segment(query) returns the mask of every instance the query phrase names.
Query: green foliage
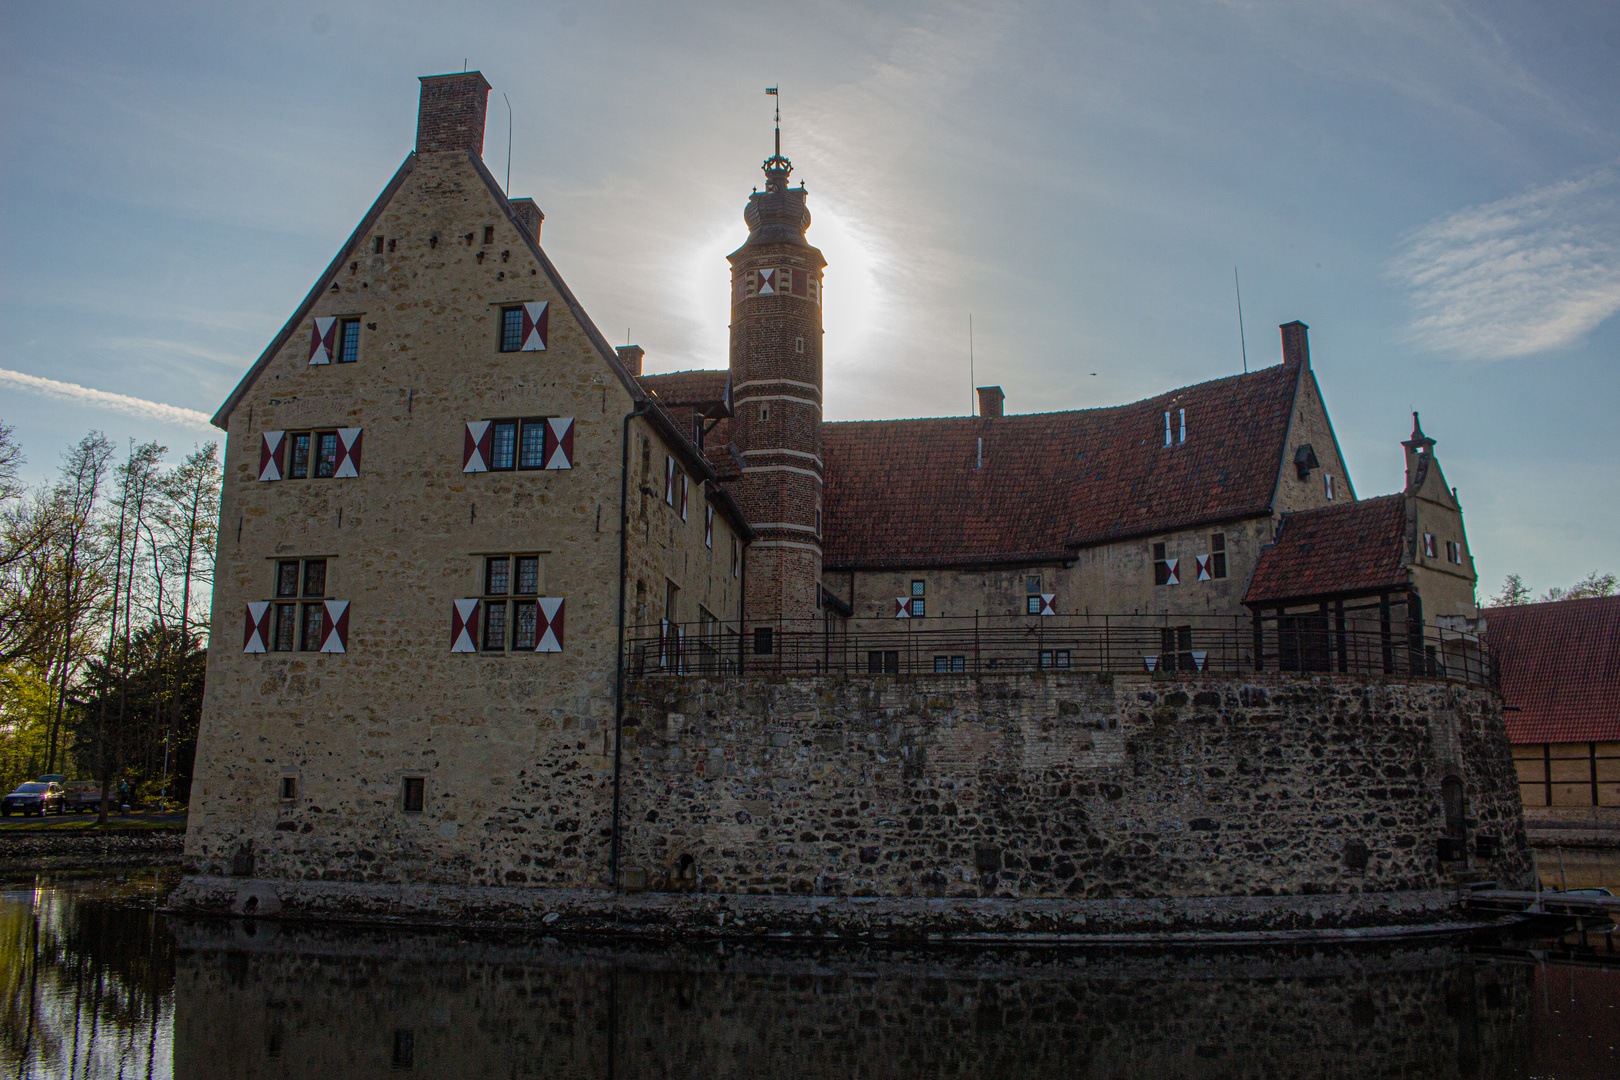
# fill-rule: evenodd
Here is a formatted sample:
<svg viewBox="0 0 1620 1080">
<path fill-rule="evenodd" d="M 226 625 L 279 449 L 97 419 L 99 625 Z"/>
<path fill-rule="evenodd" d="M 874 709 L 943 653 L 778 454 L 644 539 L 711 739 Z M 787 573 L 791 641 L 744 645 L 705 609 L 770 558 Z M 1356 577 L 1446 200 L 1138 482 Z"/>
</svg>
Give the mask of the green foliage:
<svg viewBox="0 0 1620 1080">
<path fill-rule="evenodd" d="M 1517 606 L 1532 602 L 1530 589 L 1524 585 L 1521 576 L 1516 573 L 1507 574 L 1501 593 L 1487 601 L 1487 606 Z"/>
<path fill-rule="evenodd" d="M 1501 593 L 1486 602 L 1486 606 L 1514 606 L 1532 603 L 1539 603 L 1612 596 L 1620 585 L 1620 580 L 1614 572 L 1604 573 L 1594 571 L 1569 588 L 1553 587 L 1539 598 L 1533 596 L 1531 590 L 1523 584 L 1521 576 L 1515 573 L 1507 575 Z"/>
<path fill-rule="evenodd" d="M 43 670 L 33 664 L 13 663 L 0 669 L 0 784 L 8 792 L 18 783 L 34 779 L 45 770 L 48 748 L 49 727 L 54 697 Z"/>
</svg>

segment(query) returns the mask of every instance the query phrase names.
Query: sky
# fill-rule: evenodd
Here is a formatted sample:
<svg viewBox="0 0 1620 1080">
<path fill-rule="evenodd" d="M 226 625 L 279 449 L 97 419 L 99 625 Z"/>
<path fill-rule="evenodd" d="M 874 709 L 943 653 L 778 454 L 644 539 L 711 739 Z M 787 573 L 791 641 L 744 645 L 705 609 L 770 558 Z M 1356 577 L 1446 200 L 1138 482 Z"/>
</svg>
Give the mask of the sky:
<svg viewBox="0 0 1620 1080">
<path fill-rule="evenodd" d="M 781 86 L 784 150 L 810 192 L 811 238 L 826 254 L 825 392 L 827 420 L 966 414 L 973 382 L 1003 386 L 1009 413 L 1121 404 L 1279 360 L 1278 324 L 1309 323 L 1313 362 L 1359 497 L 1397 491 L 1414 409 L 1463 505 L 1484 600 L 1514 571 L 1539 592 L 1620 561 L 1620 4 L 1327 0 L 1323 2 L 731 3 L 248 3 L 0 3 L 0 30 L 0 421 L 15 425 L 33 481 L 52 475 L 65 448 L 93 427 L 120 441 L 159 439 L 178 457 L 220 433 L 206 422 L 298 304 L 414 144 L 418 76 L 477 68 L 492 84 L 484 160 L 547 214 L 541 243 L 609 341 L 641 344 L 649 372 L 726 366 L 727 255 L 747 236 L 740 213 L 771 147 L 771 85 Z"/>
</svg>

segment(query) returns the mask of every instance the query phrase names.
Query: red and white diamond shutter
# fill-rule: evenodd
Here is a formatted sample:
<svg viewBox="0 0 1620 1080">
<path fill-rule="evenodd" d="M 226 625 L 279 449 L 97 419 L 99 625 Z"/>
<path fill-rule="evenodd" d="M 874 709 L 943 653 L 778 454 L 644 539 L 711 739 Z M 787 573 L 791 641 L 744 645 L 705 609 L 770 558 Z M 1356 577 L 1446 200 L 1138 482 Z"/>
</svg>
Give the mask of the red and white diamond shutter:
<svg viewBox="0 0 1620 1080">
<path fill-rule="evenodd" d="M 322 626 L 322 640 L 320 653 L 345 653 L 349 628 L 349 601 L 325 600 Z"/>
<path fill-rule="evenodd" d="M 522 322 L 520 351 L 546 351 L 549 335 L 549 302 L 530 302 L 523 305 L 521 318 Z"/>
<path fill-rule="evenodd" d="M 1179 560 L 1175 558 L 1165 560 L 1167 575 L 1166 585 L 1175 585 L 1179 584 L 1178 564 Z"/>
<path fill-rule="evenodd" d="M 338 319 L 330 317 L 326 318 L 316 318 L 314 322 L 309 352 L 309 365 L 331 364 L 335 346 L 335 336 Z"/>
<path fill-rule="evenodd" d="M 540 597 L 538 601 L 540 628 L 535 651 L 558 653 L 563 652 L 564 630 L 564 598 L 554 598 Z"/>
<path fill-rule="evenodd" d="M 713 523 L 714 511 L 712 505 L 705 505 L 705 546 L 712 549 L 713 545 Z"/>
<path fill-rule="evenodd" d="M 688 519 L 688 498 L 689 480 L 685 473 L 680 475 L 679 490 L 679 508 L 680 516 L 683 521 Z"/>
<path fill-rule="evenodd" d="M 270 613 L 273 604 L 267 602 L 247 602 L 245 635 L 243 653 L 265 653 L 267 649 Z"/>
<path fill-rule="evenodd" d="M 478 651 L 479 612 L 481 602 L 477 599 L 459 599 L 453 601 L 451 653 L 474 653 Z"/>
<path fill-rule="evenodd" d="M 463 467 L 464 474 L 488 471 L 493 437 L 491 421 L 466 422 L 464 442 Z"/>
<path fill-rule="evenodd" d="M 910 597 L 899 597 L 895 599 L 896 605 L 896 609 L 894 617 L 897 619 L 906 619 L 911 617 Z"/>
<path fill-rule="evenodd" d="M 1144 655 L 1144 661 L 1145 669 L 1149 672 L 1154 672 L 1157 668 L 1159 659 L 1158 655 Z"/>
<path fill-rule="evenodd" d="M 1207 555 L 1195 556 L 1195 562 L 1197 570 L 1197 580 L 1201 582 L 1212 580 L 1212 576 L 1210 572 L 1211 555 Z"/>
<path fill-rule="evenodd" d="M 545 419 L 545 442 L 543 454 L 546 469 L 569 469 L 573 468 L 574 444 L 574 418 L 557 417 Z"/>
<path fill-rule="evenodd" d="M 258 480 L 263 481 L 277 481 L 282 479 L 285 450 L 285 431 L 263 431 L 261 438 L 261 447 Z"/>
<path fill-rule="evenodd" d="M 1040 615 L 1045 616 L 1056 615 L 1055 605 L 1056 593 L 1048 594 L 1044 593 L 1040 595 Z"/>
<path fill-rule="evenodd" d="M 340 478 L 357 477 L 360 463 L 362 432 L 362 428 L 346 428 L 337 430 L 338 443 L 334 476 Z"/>
<path fill-rule="evenodd" d="M 775 295 L 777 291 L 777 275 L 779 271 L 775 269 L 760 269 L 758 273 L 758 286 L 756 295 L 760 296 Z"/>
<path fill-rule="evenodd" d="M 1201 671 L 1205 670 L 1205 664 L 1208 653 L 1207 650 L 1196 650 L 1191 652 L 1192 657 L 1196 666 L 1196 670 Z"/>
</svg>

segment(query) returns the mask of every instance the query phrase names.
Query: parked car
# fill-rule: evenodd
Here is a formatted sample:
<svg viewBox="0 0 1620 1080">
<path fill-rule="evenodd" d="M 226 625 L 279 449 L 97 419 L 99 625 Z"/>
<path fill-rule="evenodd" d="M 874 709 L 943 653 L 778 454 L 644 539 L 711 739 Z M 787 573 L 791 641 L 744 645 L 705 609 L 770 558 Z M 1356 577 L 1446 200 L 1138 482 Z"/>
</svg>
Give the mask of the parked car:
<svg viewBox="0 0 1620 1080">
<path fill-rule="evenodd" d="M 0 802 L 0 816 L 8 817 L 15 811 L 25 815 L 37 813 L 41 816 L 52 810 L 59 814 L 67 812 L 61 785 L 54 782 L 35 782 L 22 783 Z"/>
</svg>

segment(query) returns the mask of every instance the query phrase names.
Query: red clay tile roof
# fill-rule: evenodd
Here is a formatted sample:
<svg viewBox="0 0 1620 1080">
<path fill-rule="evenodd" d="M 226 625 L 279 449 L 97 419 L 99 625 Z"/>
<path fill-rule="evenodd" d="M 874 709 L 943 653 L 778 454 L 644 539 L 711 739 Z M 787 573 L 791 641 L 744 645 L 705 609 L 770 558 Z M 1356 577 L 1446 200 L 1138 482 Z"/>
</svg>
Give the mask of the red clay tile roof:
<svg viewBox="0 0 1620 1080">
<path fill-rule="evenodd" d="M 646 393 L 654 396 L 667 408 L 714 403 L 723 399 L 725 385 L 729 372 L 725 369 L 701 369 L 641 376 L 637 380 Z"/>
<path fill-rule="evenodd" d="M 955 418 L 825 423 L 824 565 L 828 568 L 963 565 L 1057 560 L 1073 547 L 1270 513 L 1299 372 L 1297 367 L 1276 366 L 1117 407 L 992 418 Z M 1164 448 L 1164 412 L 1186 411 L 1187 443 Z M 984 468 L 977 468 L 979 438 L 983 438 Z"/>
<path fill-rule="evenodd" d="M 1500 689 L 1505 702 L 1519 710 L 1505 715 L 1511 743 L 1620 741 L 1620 596 L 1489 608 L 1480 612 L 1486 621 L 1485 636 L 1500 663 Z"/>
<path fill-rule="evenodd" d="M 1410 579 L 1402 563 L 1406 519 L 1404 494 L 1395 494 L 1287 515 L 1275 544 L 1261 552 L 1244 603 L 1253 603 L 1406 585 Z"/>
</svg>

